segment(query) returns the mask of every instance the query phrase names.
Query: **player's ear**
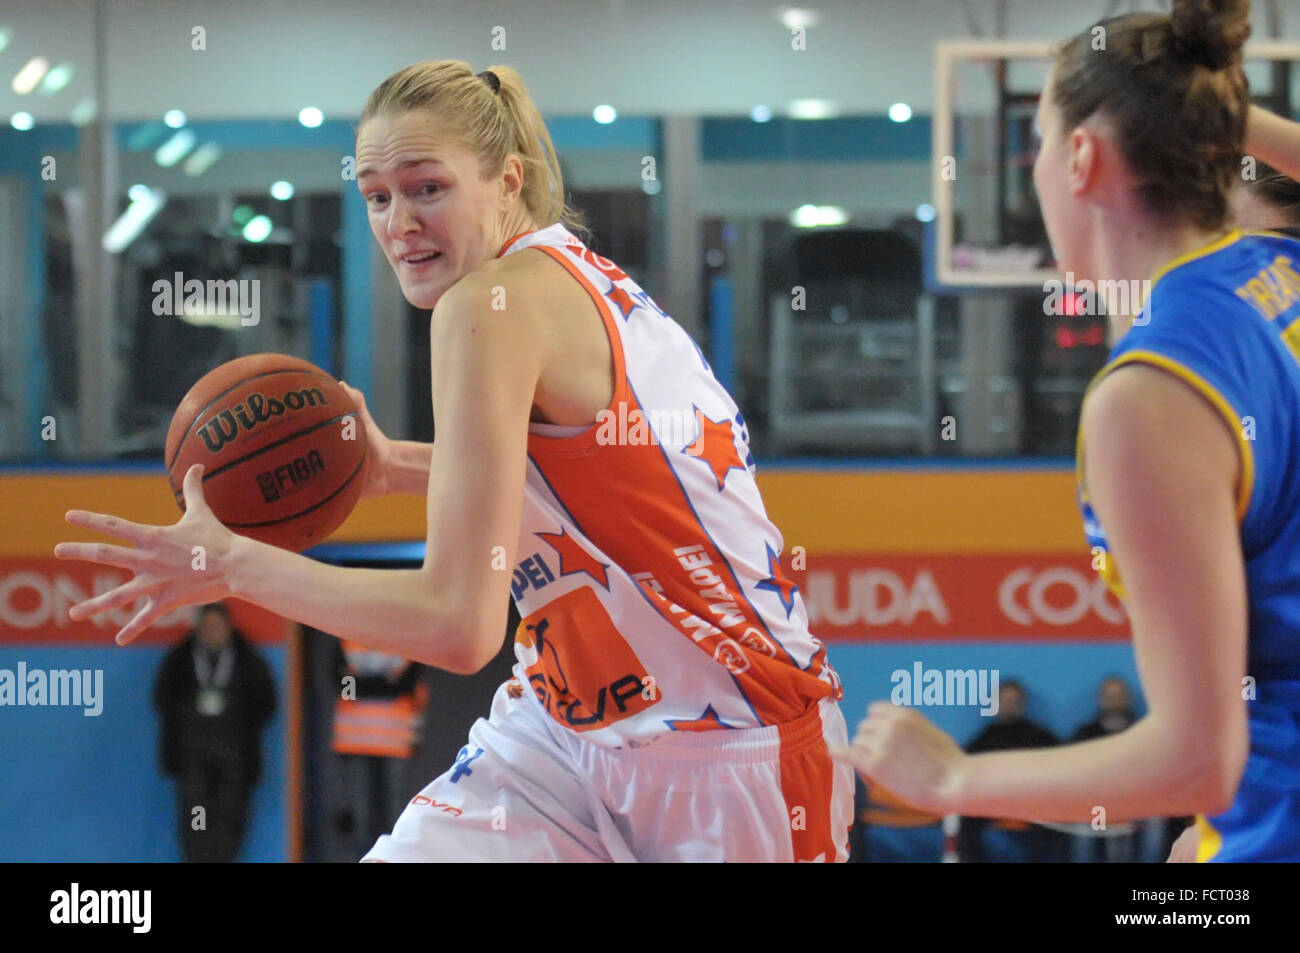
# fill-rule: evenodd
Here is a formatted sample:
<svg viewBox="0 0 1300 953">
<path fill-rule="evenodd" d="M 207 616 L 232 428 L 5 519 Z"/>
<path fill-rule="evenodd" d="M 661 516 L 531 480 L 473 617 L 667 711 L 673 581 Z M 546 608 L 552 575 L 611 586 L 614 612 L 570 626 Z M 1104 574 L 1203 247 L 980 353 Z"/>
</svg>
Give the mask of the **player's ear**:
<svg viewBox="0 0 1300 953">
<path fill-rule="evenodd" d="M 1100 166 L 1102 142 L 1096 132 L 1086 126 L 1081 125 L 1072 130 L 1067 139 L 1068 146 L 1067 183 L 1074 194 L 1079 194 L 1087 190 L 1095 181 Z"/>
<path fill-rule="evenodd" d="M 502 193 L 503 203 L 508 207 L 522 192 L 524 176 L 522 159 L 517 155 L 511 152 L 505 159 L 502 178 Z"/>
</svg>

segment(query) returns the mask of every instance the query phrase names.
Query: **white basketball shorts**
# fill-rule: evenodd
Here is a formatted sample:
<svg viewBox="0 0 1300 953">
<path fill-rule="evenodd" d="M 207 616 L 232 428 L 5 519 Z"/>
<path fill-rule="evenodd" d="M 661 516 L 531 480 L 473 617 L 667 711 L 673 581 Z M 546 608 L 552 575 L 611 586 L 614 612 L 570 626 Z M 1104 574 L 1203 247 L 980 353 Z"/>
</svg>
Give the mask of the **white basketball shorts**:
<svg viewBox="0 0 1300 953">
<path fill-rule="evenodd" d="M 847 729 L 837 704 L 828 697 L 794 723 L 751 729 L 667 732 L 642 747 L 609 748 L 591 744 L 552 721 L 532 693 L 513 678 L 498 688 L 489 718 L 476 721 L 454 765 L 411 800 L 388 835 L 381 836 L 362 862 L 470 861 L 741 862 L 844 861 L 848 855 L 848 830 L 852 822 L 854 781 L 852 768 L 830 761 L 827 746 L 847 744 Z"/>
</svg>

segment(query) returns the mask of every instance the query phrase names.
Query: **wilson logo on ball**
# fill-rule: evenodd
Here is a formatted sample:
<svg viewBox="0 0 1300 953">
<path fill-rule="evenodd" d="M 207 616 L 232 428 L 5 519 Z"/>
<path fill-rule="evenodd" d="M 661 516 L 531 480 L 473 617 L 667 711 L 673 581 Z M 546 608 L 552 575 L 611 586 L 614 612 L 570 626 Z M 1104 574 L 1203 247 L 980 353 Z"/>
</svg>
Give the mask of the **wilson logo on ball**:
<svg viewBox="0 0 1300 953">
<path fill-rule="evenodd" d="M 241 428 L 245 431 L 251 431 L 264 422 L 290 411 L 295 411 L 310 407 L 329 405 L 321 389 L 312 387 L 288 391 L 278 398 L 272 397 L 268 399 L 260 393 L 251 394 L 244 401 L 221 411 L 197 430 L 197 434 L 210 452 L 217 453 L 224 446 L 235 439 Z"/>
</svg>

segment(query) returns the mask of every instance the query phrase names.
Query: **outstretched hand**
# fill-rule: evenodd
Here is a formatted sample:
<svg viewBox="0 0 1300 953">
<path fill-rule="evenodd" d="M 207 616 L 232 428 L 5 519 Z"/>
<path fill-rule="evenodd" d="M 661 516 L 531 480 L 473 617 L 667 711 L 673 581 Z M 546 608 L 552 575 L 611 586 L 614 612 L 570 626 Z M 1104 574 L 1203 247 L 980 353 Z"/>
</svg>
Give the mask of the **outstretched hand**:
<svg viewBox="0 0 1300 953">
<path fill-rule="evenodd" d="M 969 756 L 946 734 L 915 709 L 878 700 L 868 708 L 868 717 L 859 723 L 856 734 L 850 746 L 831 749 L 834 760 L 849 763 L 873 784 L 878 784 L 912 807 L 939 815 L 955 812 L 958 808 L 955 795 L 961 772 Z"/>
<path fill-rule="evenodd" d="M 228 557 L 237 536 L 219 522 L 204 499 L 202 484 L 203 465 L 196 464 L 187 471 L 182 485 L 186 511 L 178 522 L 169 526 L 142 525 L 114 516 L 70 509 L 65 516 L 68 523 L 101 532 L 132 544 L 134 548 L 103 543 L 67 542 L 56 545 L 54 552 L 59 559 L 79 560 L 131 570 L 134 578 L 113 589 L 69 608 L 69 617 L 78 621 L 143 599 L 143 604 L 130 622 L 117 633 L 115 641 L 120 645 L 130 642 L 160 617 L 182 606 L 214 602 L 230 596 Z"/>
</svg>

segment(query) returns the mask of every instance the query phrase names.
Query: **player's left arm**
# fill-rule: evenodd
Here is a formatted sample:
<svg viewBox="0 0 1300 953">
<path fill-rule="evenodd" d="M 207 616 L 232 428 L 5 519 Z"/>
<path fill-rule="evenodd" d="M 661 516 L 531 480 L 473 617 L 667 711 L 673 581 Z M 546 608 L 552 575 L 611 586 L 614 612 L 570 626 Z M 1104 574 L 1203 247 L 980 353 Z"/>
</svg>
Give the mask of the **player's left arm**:
<svg viewBox="0 0 1300 953">
<path fill-rule="evenodd" d="M 130 542 L 133 547 L 93 543 L 61 543 L 55 555 L 128 569 L 136 573 L 130 581 L 70 609 L 72 619 L 86 618 L 143 599 L 143 606 L 117 636 L 119 644 L 132 640 L 167 611 L 234 596 L 338 637 L 458 673 L 477 672 L 501 649 L 508 610 L 508 594 L 523 505 L 528 423 L 536 385 L 551 342 L 537 316 L 540 295 L 510 288 L 509 276 L 494 276 L 491 288 L 471 274 L 443 296 L 433 316 L 433 394 L 440 434 L 431 451 L 425 565 L 417 570 L 336 567 L 232 533 L 217 521 L 202 497 L 201 468 L 194 466 L 184 479 L 186 513 L 173 526 L 145 526 L 103 514 L 71 511 L 68 521 Z M 506 285 L 510 310 L 493 311 L 495 285 Z M 201 569 L 194 553 L 202 551 Z"/>
<path fill-rule="evenodd" d="M 1149 711 L 1132 728 L 1113 736 L 1047 750 L 992 752 L 968 756 L 917 711 L 877 702 L 843 758 L 914 805 L 943 813 L 1039 820 L 1090 821 L 1100 806 L 1109 820 L 1219 812 L 1231 804 L 1249 749 L 1245 707 L 1240 690 L 1246 662 L 1247 598 L 1235 503 L 1241 453 L 1223 418 L 1187 385 L 1161 370 L 1133 365 L 1112 373 L 1095 388 L 1084 409 L 1086 478 L 1092 502 L 1108 534 L 1111 552 L 1125 581 L 1136 656 Z"/>
<path fill-rule="evenodd" d="M 1124 580 L 1135 656 L 1149 712 L 1125 733 L 1052 751 L 1059 764 L 1030 769 L 1018 779 L 1026 787 L 1039 789 L 1019 804 L 1025 817 L 1075 815 L 1070 820 L 1090 819 L 1092 808 L 1102 806 L 1110 819 L 1220 812 L 1230 804 L 1243 771 L 1248 748 L 1247 712 L 1241 686 L 1246 664 L 1248 601 L 1237 514 L 1237 491 L 1244 472 L 1238 440 L 1218 411 L 1188 385 L 1164 370 L 1132 364 L 1113 372 L 1097 386 L 1083 413 L 1085 477 L 1094 508 L 1107 533 L 1111 554 Z M 1008 757 L 1005 767 L 1018 773 L 1029 766 L 1027 757 L 1009 754 L 970 761 L 969 796 L 976 806 L 996 808 L 1004 793 L 983 780 Z"/>
<path fill-rule="evenodd" d="M 341 570 L 370 575 L 338 579 L 351 600 L 320 591 L 326 583 L 303 585 L 330 603 L 339 620 L 316 628 L 452 672 L 477 672 L 501 650 L 508 615 L 509 589 L 522 516 L 530 413 L 549 341 L 538 310 L 543 294 L 521 284 L 519 271 L 493 267 L 489 276 L 479 271 L 466 276 L 441 297 L 431 319 L 432 402 L 439 432 L 432 448 L 427 494 L 425 563 L 421 570 Z M 277 594 L 276 574 L 258 570 L 258 560 L 268 563 L 272 554 L 240 537 L 237 546 L 247 553 L 234 579 L 234 595 L 276 610 L 300 608 Z M 376 587 L 371 593 L 358 591 L 367 581 Z M 500 310 L 493 306 L 503 301 L 510 306 Z"/>
</svg>

